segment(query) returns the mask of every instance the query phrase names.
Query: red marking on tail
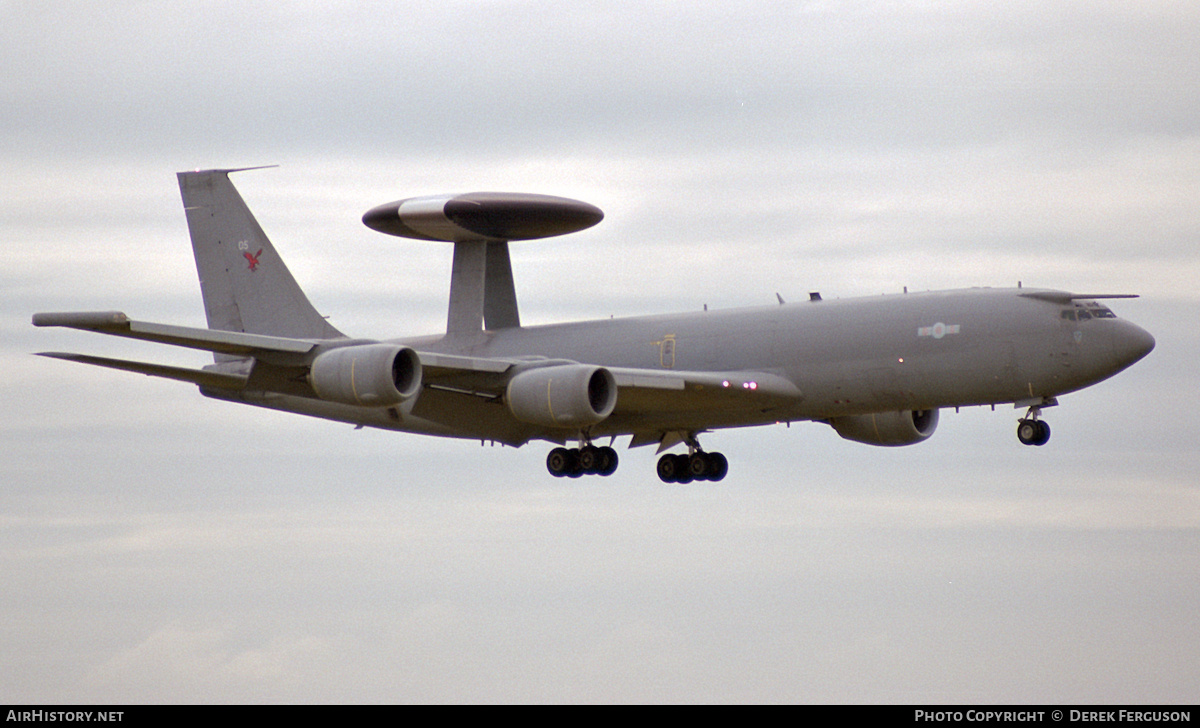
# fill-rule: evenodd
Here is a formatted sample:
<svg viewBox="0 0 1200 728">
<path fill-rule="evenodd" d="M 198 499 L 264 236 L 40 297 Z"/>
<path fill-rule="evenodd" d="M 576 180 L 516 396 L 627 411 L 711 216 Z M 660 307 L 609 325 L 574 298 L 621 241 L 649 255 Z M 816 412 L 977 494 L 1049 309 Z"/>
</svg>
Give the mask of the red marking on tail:
<svg viewBox="0 0 1200 728">
<path fill-rule="evenodd" d="M 261 248 L 258 252 L 252 255 L 248 252 L 243 253 L 244 257 L 247 259 L 250 272 L 256 271 L 259 264 L 259 258 L 263 252 Z"/>
</svg>

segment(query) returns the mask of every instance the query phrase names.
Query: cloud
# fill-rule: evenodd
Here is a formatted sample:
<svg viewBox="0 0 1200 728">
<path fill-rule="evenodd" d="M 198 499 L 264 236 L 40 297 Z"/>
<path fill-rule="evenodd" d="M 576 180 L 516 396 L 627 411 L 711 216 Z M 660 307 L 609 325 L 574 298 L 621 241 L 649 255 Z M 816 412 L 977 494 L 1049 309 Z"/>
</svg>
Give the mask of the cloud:
<svg viewBox="0 0 1200 728">
<path fill-rule="evenodd" d="M 137 644 L 121 651 L 88 672 L 81 689 L 81 698 L 106 703 L 117 702 L 132 703 L 163 702 L 184 703 L 239 702 L 262 700 L 303 701 L 306 689 L 323 678 L 312 668 L 316 664 L 326 665 L 336 658 L 338 645 L 303 636 L 274 636 L 265 644 L 247 647 L 245 641 L 248 635 L 238 634 L 228 626 L 192 627 L 171 624 L 158 629 Z"/>
<path fill-rule="evenodd" d="M 171 3 L 7 3 L 0 7 L 0 147 L 8 164 L 1 182 L 0 481 L 3 485 L 0 691 L 20 702 L 653 701 L 1175 701 L 1191 699 L 1195 681 L 1196 463 L 1197 233 L 1196 9 L 1190 3 L 752 3 L 731 7 L 515 2 L 207 4 L 202 16 Z M 649 450 L 622 451 L 622 471 L 602 484 L 552 481 L 543 473 L 544 452 L 376 432 L 203 399 L 185 385 L 32 357 L 32 351 L 67 350 L 199 366 L 205 354 L 29 325 L 33 311 L 120 308 L 141 319 L 204 325 L 174 172 L 187 168 L 282 164 L 234 180 L 318 308 L 347 332 L 380 337 L 435 332 L 445 325 L 450 246 L 384 238 L 358 220 L 369 206 L 418 194 L 493 189 L 560 194 L 600 205 L 606 221 L 570 238 L 513 245 L 514 273 L 526 323 L 775 303 L 819 290 L 829 297 L 1012 283 L 1144 295 L 1113 307 L 1157 336 L 1159 348 L 1137 367 L 1050 410 L 1056 440 L 1033 453 L 1014 442 L 1014 410 L 944 412 L 937 437 L 913 449 L 879 450 L 842 441 L 824 424 L 705 433 L 704 442 L 729 454 L 734 470 L 721 487 L 662 487 Z"/>
</svg>

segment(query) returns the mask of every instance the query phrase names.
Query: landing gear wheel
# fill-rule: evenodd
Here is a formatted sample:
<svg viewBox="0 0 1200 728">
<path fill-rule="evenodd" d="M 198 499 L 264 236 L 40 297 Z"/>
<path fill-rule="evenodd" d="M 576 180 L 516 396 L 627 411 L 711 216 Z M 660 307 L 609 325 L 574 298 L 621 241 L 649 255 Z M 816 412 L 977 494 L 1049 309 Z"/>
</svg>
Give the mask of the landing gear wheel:
<svg viewBox="0 0 1200 728">
<path fill-rule="evenodd" d="M 674 482 L 684 484 L 692 482 L 695 478 L 689 467 L 690 456 L 683 454 L 673 456 L 676 464 L 675 466 L 676 474 Z"/>
<path fill-rule="evenodd" d="M 552 450 L 547 457 L 546 463 L 548 471 L 555 477 L 562 477 L 571 475 L 573 471 L 578 470 L 577 463 L 577 457 L 570 449 L 559 447 Z"/>
<path fill-rule="evenodd" d="M 691 455 L 688 461 L 688 470 L 695 480 L 715 482 L 723 479 L 728 471 L 728 461 L 720 452 L 707 453 L 698 451 Z"/>
<path fill-rule="evenodd" d="M 1046 445 L 1050 437 L 1050 426 L 1043 420 L 1023 419 L 1019 421 L 1017 435 L 1020 442 L 1025 445 L 1038 446 Z"/>
<path fill-rule="evenodd" d="M 722 480 L 728 472 L 728 460 L 724 455 L 718 452 L 708 453 L 709 464 L 709 468 L 707 472 L 707 480 L 711 482 L 717 482 Z"/>
<path fill-rule="evenodd" d="M 601 470 L 604 464 L 604 459 L 600 452 L 600 448 L 589 445 L 580 449 L 578 459 L 579 467 L 582 473 L 590 474 L 597 473 Z"/>
<path fill-rule="evenodd" d="M 1039 420 L 1037 423 L 1039 427 L 1039 435 L 1033 444 L 1036 446 L 1042 446 L 1046 444 L 1050 438 L 1051 433 L 1049 425 L 1045 421 Z"/>
<path fill-rule="evenodd" d="M 617 452 L 610 445 L 598 448 L 601 458 L 602 465 L 597 473 L 602 476 L 609 476 L 617 469 L 619 462 L 619 458 Z"/>
<path fill-rule="evenodd" d="M 660 479 L 665 483 L 671 483 L 680 482 L 678 478 L 682 475 L 683 465 L 676 455 L 668 454 L 664 454 L 659 460 L 657 464 L 657 473 Z"/>
</svg>

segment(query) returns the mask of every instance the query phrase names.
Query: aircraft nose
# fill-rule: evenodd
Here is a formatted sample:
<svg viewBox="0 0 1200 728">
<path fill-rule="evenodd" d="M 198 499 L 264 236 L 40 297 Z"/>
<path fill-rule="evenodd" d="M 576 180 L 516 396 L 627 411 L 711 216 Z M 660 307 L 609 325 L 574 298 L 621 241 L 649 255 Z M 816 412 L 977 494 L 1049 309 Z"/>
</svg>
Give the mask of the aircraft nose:
<svg viewBox="0 0 1200 728">
<path fill-rule="evenodd" d="M 1121 368 L 1127 367 L 1143 358 L 1152 351 L 1156 343 L 1154 338 L 1150 333 L 1138 326 L 1126 321 L 1121 321 L 1121 327 L 1113 334 L 1113 350 L 1118 363 Z"/>
</svg>

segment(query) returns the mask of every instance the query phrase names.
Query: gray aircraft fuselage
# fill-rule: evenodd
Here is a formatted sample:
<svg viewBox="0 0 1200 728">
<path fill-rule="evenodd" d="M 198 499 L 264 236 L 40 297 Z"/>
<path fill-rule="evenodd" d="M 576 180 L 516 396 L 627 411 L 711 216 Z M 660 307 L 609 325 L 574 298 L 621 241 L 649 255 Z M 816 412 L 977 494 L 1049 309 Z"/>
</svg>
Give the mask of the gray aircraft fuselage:
<svg viewBox="0 0 1200 728">
<path fill-rule="evenodd" d="M 830 418 L 893 410 L 917 410 L 1046 400 L 1105 380 L 1144 357 L 1155 342 L 1142 328 L 1119 318 L 1063 318 L 1063 311 L 1089 311 L 1087 307 L 1029 297 L 1038 290 L 978 288 L 799 302 L 763 307 L 610 319 L 515 328 L 469 336 L 435 336 L 394 340 L 399 344 L 441 353 L 503 358 L 533 355 L 615 367 L 700 371 L 763 371 L 781 375 L 796 386 L 798 397 L 767 410 L 664 413 L 651 422 L 644 413 L 631 423 L 616 415 L 591 428 L 593 436 L 617 435 L 646 430 L 700 430 Z M 512 422 L 491 402 L 457 397 L 451 415 L 430 422 L 413 413 L 415 404 L 430 406 L 437 393 L 425 392 L 418 401 L 401 406 L 399 418 L 383 409 L 367 413 L 363 408 L 278 395 L 244 395 L 254 404 L 383 428 L 520 444 L 534 438 L 557 439 L 563 435 Z"/>
</svg>

